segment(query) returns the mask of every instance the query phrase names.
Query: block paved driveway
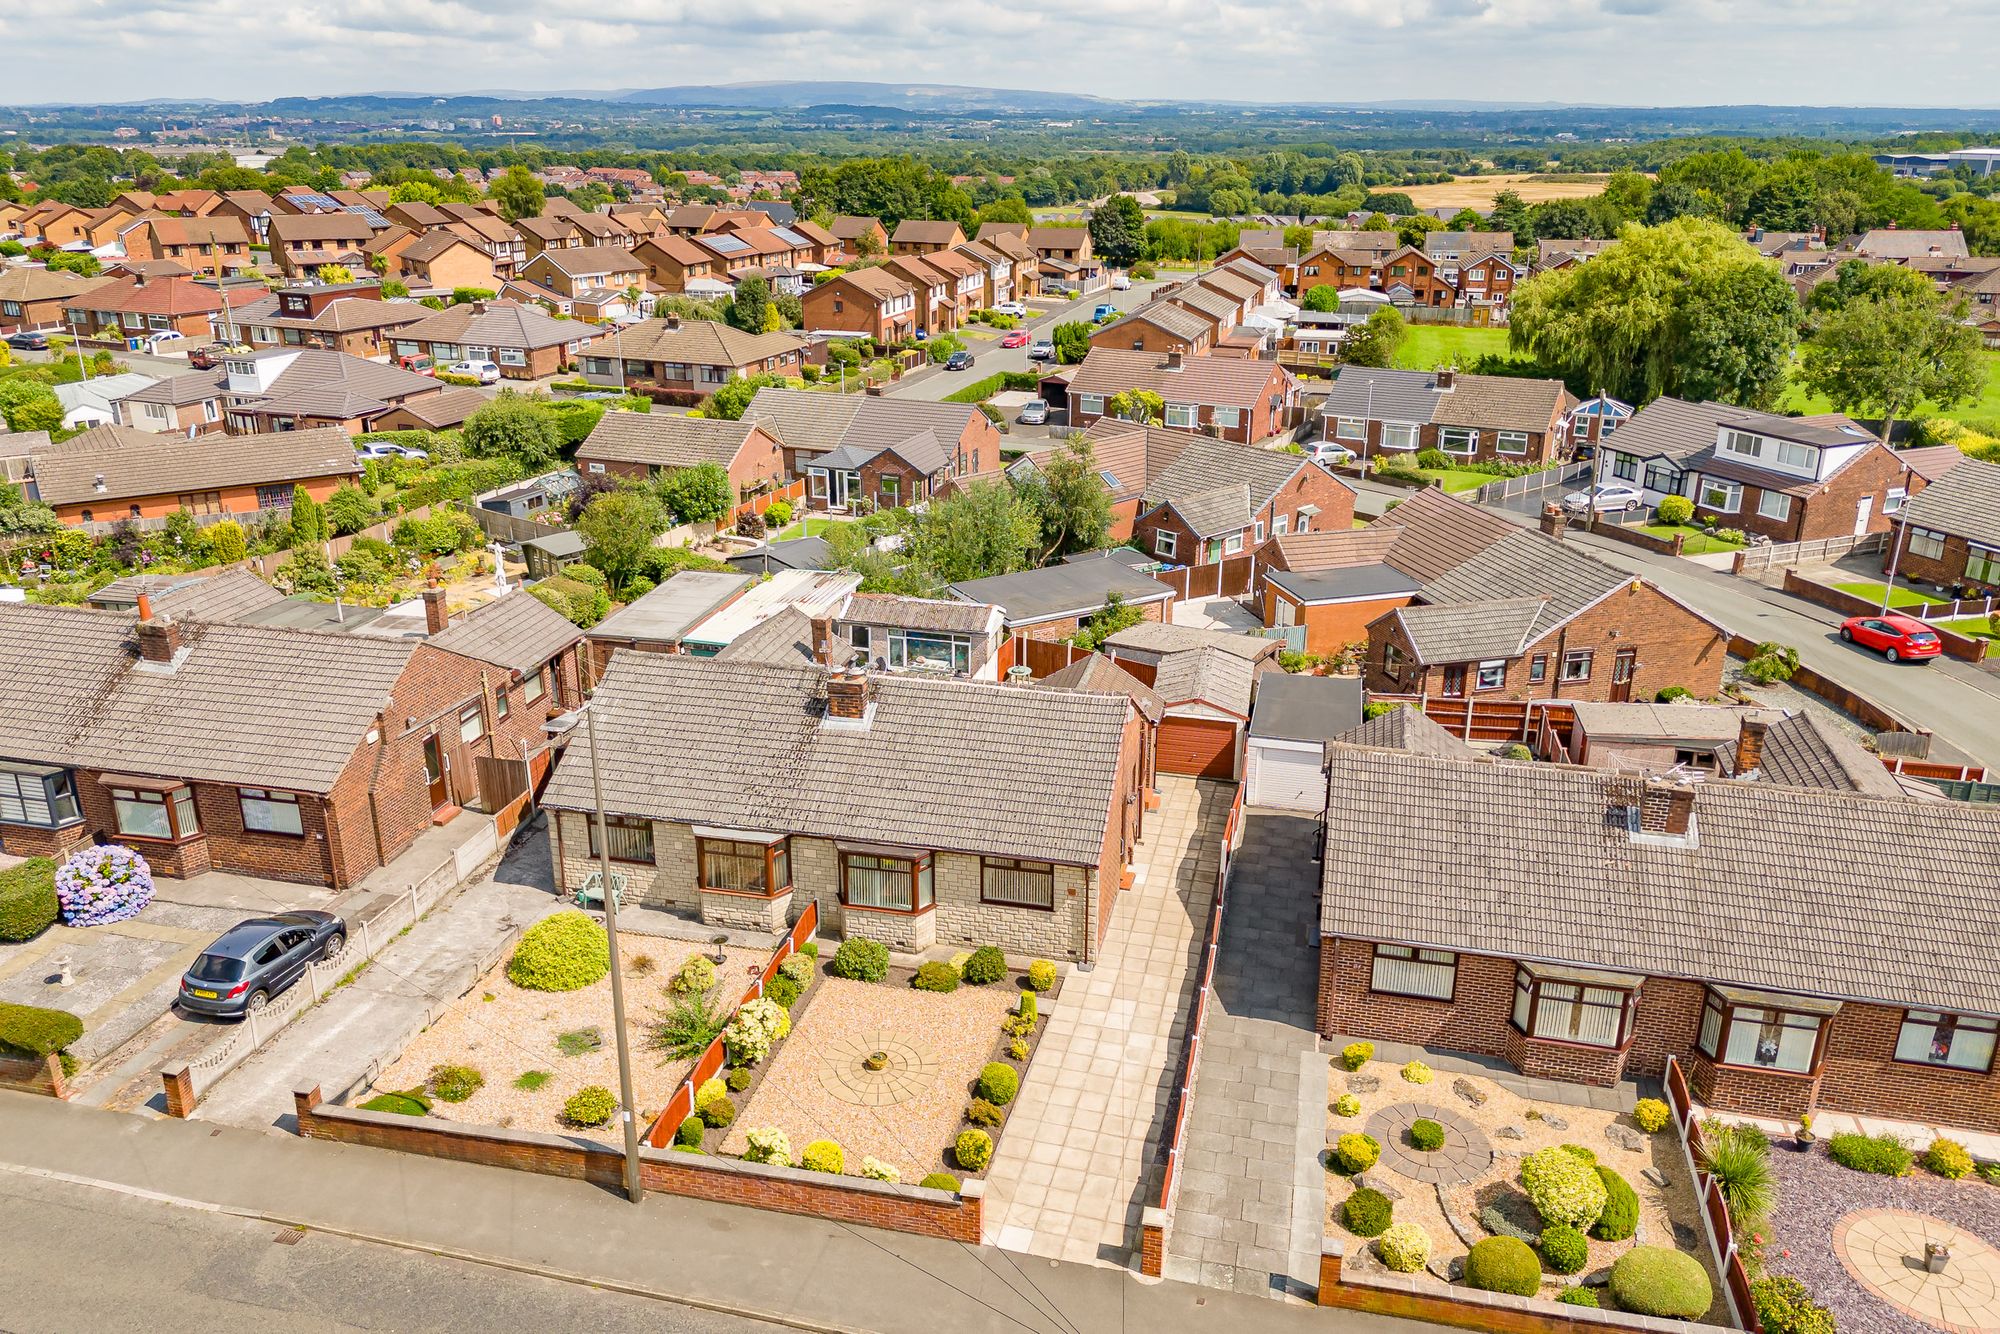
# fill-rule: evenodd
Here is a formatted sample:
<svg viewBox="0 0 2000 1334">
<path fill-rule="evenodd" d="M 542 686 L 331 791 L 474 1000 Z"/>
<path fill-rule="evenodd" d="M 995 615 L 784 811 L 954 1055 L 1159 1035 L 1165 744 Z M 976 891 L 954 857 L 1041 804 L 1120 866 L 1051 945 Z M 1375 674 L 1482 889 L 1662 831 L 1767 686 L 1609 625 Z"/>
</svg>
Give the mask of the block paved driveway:
<svg viewBox="0 0 2000 1334">
<path fill-rule="evenodd" d="M 1171 1087 L 1177 1074 L 1201 937 L 1206 927 L 1234 785 L 1160 774 L 1161 808 L 1145 816 L 1145 837 L 1135 851 L 1135 884 L 1117 899 L 1104 949 L 1092 971 L 1069 973 L 986 1182 L 987 1240 L 1004 1248 L 1054 1259 L 1124 1266 L 1132 1264 L 1142 1209 L 1156 1202 L 1160 1178 L 1159 1149 Z"/>
<path fill-rule="evenodd" d="M 1163 1275 L 1210 1286 L 1275 1295 L 1311 1293 L 1317 1282 L 1325 1196 L 1324 1171 L 1317 1156 L 1324 1145 L 1325 1064 L 1314 1033 L 1320 881 L 1314 818 L 1253 808 L 1245 812 L 1243 838 L 1232 866 L 1222 935 Z"/>
</svg>

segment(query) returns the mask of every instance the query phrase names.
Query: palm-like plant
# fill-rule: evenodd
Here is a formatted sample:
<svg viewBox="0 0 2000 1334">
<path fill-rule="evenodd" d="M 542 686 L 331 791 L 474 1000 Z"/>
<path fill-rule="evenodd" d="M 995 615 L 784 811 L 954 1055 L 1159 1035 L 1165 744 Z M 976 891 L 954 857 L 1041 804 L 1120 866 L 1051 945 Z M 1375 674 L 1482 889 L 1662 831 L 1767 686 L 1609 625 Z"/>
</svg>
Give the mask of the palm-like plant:
<svg viewBox="0 0 2000 1334">
<path fill-rule="evenodd" d="M 1736 1231 L 1746 1233 L 1756 1230 L 1768 1216 L 1775 1199 L 1775 1178 L 1770 1164 L 1768 1145 L 1761 1137 L 1726 1129 L 1706 1135 L 1699 1166 L 1715 1180 Z"/>
</svg>

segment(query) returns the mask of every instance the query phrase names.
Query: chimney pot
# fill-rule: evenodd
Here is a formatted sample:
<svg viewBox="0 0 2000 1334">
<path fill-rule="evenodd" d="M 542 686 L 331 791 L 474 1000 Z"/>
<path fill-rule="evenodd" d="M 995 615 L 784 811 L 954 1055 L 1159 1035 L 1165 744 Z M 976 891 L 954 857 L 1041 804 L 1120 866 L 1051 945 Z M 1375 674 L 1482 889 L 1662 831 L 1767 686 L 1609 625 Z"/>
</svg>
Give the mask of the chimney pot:
<svg viewBox="0 0 2000 1334">
<path fill-rule="evenodd" d="M 827 713 L 829 717 L 854 720 L 864 719 L 872 693 L 872 683 L 865 670 L 857 669 L 833 672 L 827 680 Z"/>
<path fill-rule="evenodd" d="M 446 606 L 447 590 L 434 583 L 425 588 L 422 593 L 425 615 L 426 633 L 433 636 L 442 633 L 449 623 L 449 614 Z"/>
<path fill-rule="evenodd" d="M 1559 505 L 1545 502 L 1538 523 L 1540 531 L 1552 538 L 1561 541 L 1567 528 L 1567 517 Z"/>
<path fill-rule="evenodd" d="M 1741 721 L 1733 771 L 1733 776 L 1740 777 L 1759 768 L 1761 764 L 1761 750 L 1768 727 L 1768 722 L 1746 716 Z"/>
</svg>

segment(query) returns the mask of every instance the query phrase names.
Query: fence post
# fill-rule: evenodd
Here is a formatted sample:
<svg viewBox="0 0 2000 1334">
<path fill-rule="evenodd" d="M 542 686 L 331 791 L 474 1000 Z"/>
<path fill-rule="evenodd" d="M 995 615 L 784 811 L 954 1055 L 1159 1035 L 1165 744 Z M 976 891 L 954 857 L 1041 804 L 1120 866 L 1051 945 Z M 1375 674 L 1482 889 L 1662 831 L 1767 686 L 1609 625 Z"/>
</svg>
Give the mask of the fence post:
<svg viewBox="0 0 2000 1334">
<path fill-rule="evenodd" d="M 408 892 L 410 907 L 411 926 L 413 927 L 419 923 L 418 903 L 416 889 L 413 885 Z"/>
</svg>

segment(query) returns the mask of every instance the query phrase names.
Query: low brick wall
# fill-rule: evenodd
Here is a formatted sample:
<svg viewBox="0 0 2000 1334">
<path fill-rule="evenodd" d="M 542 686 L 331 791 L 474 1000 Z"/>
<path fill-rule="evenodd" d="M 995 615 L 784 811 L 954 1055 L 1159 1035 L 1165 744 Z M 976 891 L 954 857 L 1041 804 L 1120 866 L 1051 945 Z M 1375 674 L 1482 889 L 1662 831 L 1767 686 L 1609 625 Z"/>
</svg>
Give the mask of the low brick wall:
<svg viewBox="0 0 2000 1334">
<path fill-rule="evenodd" d="M 1868 616 L 1881 614 L 1878 603 L 1799 576 L 1793 569 L 1785 568 L 1781 588 L 1784 593 L 1838 612 L 1845 616 Z M 1927 622 L 1927 626 L 1938 635 L 1945 655 L 1959 660 L 1980 664 L 1985 660 L 1985 646 L 1983 642 Z"/>
<path fill-rule="evenodd" d="M 977 1245 L 982 1238 L 984 1182 L 968 1180 L 957 1194 L 908 1184 L 892 1184 L 641 1147 L 641 1180 L 647 1190 L 875 1227 Z M 590 1181 L 615 1188 L 622 1186 L 624 1157 L 619 1150 L 590 1141 L 546 1134 L 466 1125 L 323 1104 L 318 1085 L 303 1085 L 294 1091 L 299 1136 Z"/>
<path fill-rule="evenodd" d="M 1638 529 L 1607 520 L 1588 530 L 1598 536 L 1655 553 L 1676 557 L 1683 556 L 1684 536 L 1678 535 L 1670 539 L 1664 539 Z"/>
<path fill-rule="evenodd" d="M 1323 1244 L 1317 1305 L 1365 1311 L 1493 1334 L 1731 1334 L 1727 1327 L 1567 1305 L 1548 1300 L 1487 1292 L 1465 1287 L 1445 1287 L 1429 1276 L 1369 1273 L 1358 1275 L 1343 1274 L 1343 1243 L 1330 1237 Z"/>
<path fill-rule="evenodd" d="M 52 1054 L 39 1060 L 0 1057 L 0 1087 L 61 1099 L 67 1098 L 69 1093 L 59 1056 Z"/>
</svg>

